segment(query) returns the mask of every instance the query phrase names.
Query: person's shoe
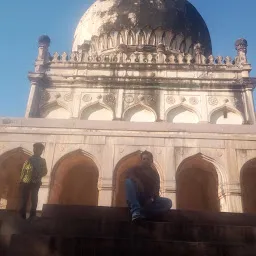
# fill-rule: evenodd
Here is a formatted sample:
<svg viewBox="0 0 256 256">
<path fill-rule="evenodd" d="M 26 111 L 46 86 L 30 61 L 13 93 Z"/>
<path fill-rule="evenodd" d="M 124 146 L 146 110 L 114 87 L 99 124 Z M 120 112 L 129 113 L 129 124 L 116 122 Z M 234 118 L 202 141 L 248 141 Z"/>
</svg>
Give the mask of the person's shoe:
<svg viewBox="0 0 256 256">
<path fill-rule="evenodd" d="M 141 214 L 137 212 L 136 212 L 132 214 L 132 221 L 133 223 L 137 223 L 143 220 L 144 219 L 146 218 Z"/>
</svg>

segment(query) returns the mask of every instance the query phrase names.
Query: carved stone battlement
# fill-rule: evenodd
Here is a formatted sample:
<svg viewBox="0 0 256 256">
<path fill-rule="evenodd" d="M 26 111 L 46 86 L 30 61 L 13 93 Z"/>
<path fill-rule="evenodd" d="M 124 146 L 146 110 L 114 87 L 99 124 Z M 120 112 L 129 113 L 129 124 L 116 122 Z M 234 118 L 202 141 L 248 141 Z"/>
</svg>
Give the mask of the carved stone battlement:
<svg viewBox="0 0 256 256">
<path fill-rule="evenodd" d="M 240 66 L 239 59 L 235 58 L 233 59 L 229 56 L 225 57 L 219 56 L 215 57 L 212 55 L 207 58 L 201 54 L 197 55 L 196 54 L 194 58 L 191 54 L 178 53 L 180 54 L 166 54 L 161 52 L 155 53 L 141 53 L 137 52 L 133 53 L 121 53 L 105 55 L 90 55 L 87 53 L 73 52 L 69 55 L 65 52 L 61 54 L 56 52 L 50 59 L 49 63 L 67 63 L 65 62 L 74 63 L 80 63 L 84 62 L 95 63 L 125 63 L 164 64 L 185 64 L 189 65 L 193 64 L 202 65 L 221 65 L 229 67 L 232 66 Z"/>
</svg>

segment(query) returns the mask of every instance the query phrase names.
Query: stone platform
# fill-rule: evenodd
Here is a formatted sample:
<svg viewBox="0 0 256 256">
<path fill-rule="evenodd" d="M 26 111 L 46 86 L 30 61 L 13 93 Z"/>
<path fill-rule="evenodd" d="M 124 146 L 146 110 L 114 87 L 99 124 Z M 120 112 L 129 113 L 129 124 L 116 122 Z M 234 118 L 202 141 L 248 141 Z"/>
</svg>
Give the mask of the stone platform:
<svg viewBox="0 0 256 256">
<path fill-rule="evenodd" d="M 9 256 L 23 255 L 30 256 L 47 256 L 51 255 L 68 256 L 74 255 L 78 256 L 118 255 L 124 256 L 129 255 L 154 255 L 197 256 L 256 256 L 256 215 L 225 213 L 213 213 L 173 210 L 165 216 L 158 220 L 145 221 L 142 225 L 136 226 L 130 222 L 129 212 L 124 208 L 94 207 L 75 206 L 45 205 L 42 212 L 42 217 L 31 222 L 22 220 L 13 213 L 6 211 L 0 211 L 0 255 Z"/>
</svg>

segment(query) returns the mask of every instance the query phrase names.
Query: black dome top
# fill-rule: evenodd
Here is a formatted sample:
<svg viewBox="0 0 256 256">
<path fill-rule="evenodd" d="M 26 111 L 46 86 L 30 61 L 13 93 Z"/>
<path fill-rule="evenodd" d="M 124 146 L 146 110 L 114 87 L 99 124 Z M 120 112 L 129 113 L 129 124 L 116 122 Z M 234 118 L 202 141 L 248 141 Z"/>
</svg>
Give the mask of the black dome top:
<svg viewBox="0 0 256 256">
<path fill-rule="evenodd" d="M 193 44 L 200 42 L 205 50 L 205 54 L 209 55 L 212 51 L 210 35 L 206 24 L 201 16 L 194 6 L 186 0 L 97 0 L 87 11 L 84 17 L 88 16 L 86 21 L 92 24 L 82 24 L 77 31 L 78 35 L 80 33 L 83 25 L 85 30 L 91 30 L 93 36 L 98 36 L 101 34 L 109 33 L 115 31 L 119 31 L 123 29 L 143 29 L 148 26 L 152 29 L 156 29 L 160 27 L 165 30 L 170 30 L 176 35 L 181 34 L 186 38 L 190 37 Z"/>
</svg>

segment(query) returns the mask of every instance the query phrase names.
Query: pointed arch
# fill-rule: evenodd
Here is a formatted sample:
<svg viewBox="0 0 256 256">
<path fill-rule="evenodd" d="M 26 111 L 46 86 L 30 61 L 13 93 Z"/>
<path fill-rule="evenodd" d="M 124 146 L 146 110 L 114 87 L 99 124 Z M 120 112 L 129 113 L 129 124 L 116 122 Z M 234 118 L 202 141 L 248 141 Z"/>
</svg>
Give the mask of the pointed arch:
<svg viewBox="0 0 256 256">
<path fill-rule="evenodd" d="M 179 50 L 180 52 L 185 53 L 186 47 L 186 42 L 187 41 L 183 40 L 180 45 Z"/>
<path fill-rule="evenodd" d="M 72 205 L 85 205 L 98 206 L 98 192 L 99 166 L 97 162 L 93 156 L 87 152 L 79 149 L 69 153 L 63 156 L 55 165 L 51 174 L 51 178 L 49 199 L 49 203 L 57 204 Z"/>
<path fill-rule="evenodd" d="M 245 163 L 242 167 L 240 173 L 241 194 L 242 200 L 243 212 L 248 213 L 256 213 L 256 158 L 253 158 Z"/>
<path fill-rule="evenodd" d="M 56 100 L 41 106 L 40 111 L 40 117 L 44 118 L 53 119 L 69 119 L 71 116 L 71 112 L 70 112 L 68 107 L 64 102 L 57 100 Z"/>
<path fill-rule="evenodd" d="M 156 45 L 161 44 L 162 44 L 163 34 L 164 36 L 164 31 L 162 27 L 159 27 L 154 30 L 154 31 L 156 38 Z"/>
<path fill-rule="evenodd" d="M 209 115 L 209 122 L 213 124 L 244 124 L 244 119 L 242 113 L 236 109 L 229 106 L 223 105 L 211 111 Z"/>
<path fill-rule="evenodd" d="M 139 165 L 140 163 L 140 155 L 142 151 L 138 150 L 127 155 L 120 159 L 116 165 L 113 174 L 113 184 L 112 205 L 114 206 L 125 207 L 127 206 L 125 194 L 125 183 L 126 171 L 134 166 Z M 162 181 L 162 177 L 161 172 L 159 169 L 159 165 L 154 161 L 153 166 L 154 170 L 159 174 L 160 178 L 161 182 Z"/>
<path fill-rule="evenodd" d="M 123 114 L 123 118 L 125 121 L 136 122 L 155 122 L 157 119 L 157 115 L 155 111 L 150 107 L 141 103 L 140 103 L 133 105 L 126 109 L 124 113 Z"/>
<path fill-rule="evenodd" d="M 144 30 L 140 30 L 137 34 L 137 44 L 140 45 L 144 45 L 146 42 L 146 36 L 143 31 Z"/>
<path fill-rule="evenodd" d="M 185 37 L 181 34 L 177 34 L 179 35 L 176 35 L 175 40 L 174 40 L 172 45 L 173 49 L 178 50 L 179 50 L 182 42 L 183 42 L 184 38 Z"/>
<path fill-rule="evenodd" d="M 33 153 L 21 147 L 19 147 L 8 151 L 0 155 L 0 209 L 18 210 L 19 202 L 19 183 L 21 170 L 24 163 Z"/>
<path fill-rule="evenodd" d="M 101 36 L 100 37 L 98 40 L 98 48 L 100 51 L 104 50 L 105 46 L 104 48 L 104 38 L 105 37 Z"/>
<path fill-rule="evenodd" d="M 106 105 L 102 103 L 98 102 L 94 102 L 94 103 L 87 105 L 80 111 L 80 116 L 79 114 L 80 119 L 87 120 L 105 120 L 112 121 L 114 118 L 114 114 L 112 109 Z"/>
<path fill-rule="evenodd" d="M 127 36 L 127 45 L 134 45 L 135 43 L 135 37 L 132 31 L 130 31 L 132 30 L 128 31 Z"/>
<path fill-rule="evenodd" d="M 197 123 L 200 121 L 201 117 L 200 113 L 194 109 L 187 105 L 182 103 L 183 104 L 176 105 L 171 107 L 166 111 L 165 118 L 167 122 L 174 123 Z"/>
<path fill-rule="evenodd" d="M 122 32 L 118 33 L 117 38 L 117 46 L 121 44 L 124 44 L 124 39 L 121 33 Z"/>
<path fill-rule="evenodd" d="M 114 47 L 113 40 L 111 36 L 112 35 L 108 35 L 107 42 L 107 49 L 110 49 Z"/>
<path fill-rule="evenodd" d="M 190 49 L 192 46 L 193 45 L 191 37 L 187 37 L 185 40 L 186 50 L 185 48 L 185 53 L 190 53 L 191 55 Z"/>
<path fill-rule="evenodd" d="M 149 38 L 149 45 L 157 46 L 156 45 L 156 34 L 154 32 L 153 30 Z"/>
<path fill-rule="evenodd" d="M 224 183 L 226 179 L 221 169 L 214 159 L 200 153 L 189 157 L 182 161 L 177 170 L 176 175 L 176 183 L 177 189 L 176 193 L 177 201 L 177 207 L 181 209 L 197 210 L 210 211 L 220 211 L 220 201 L 219 194 L 222 193 L 220 184 Z"/>
</svg>

